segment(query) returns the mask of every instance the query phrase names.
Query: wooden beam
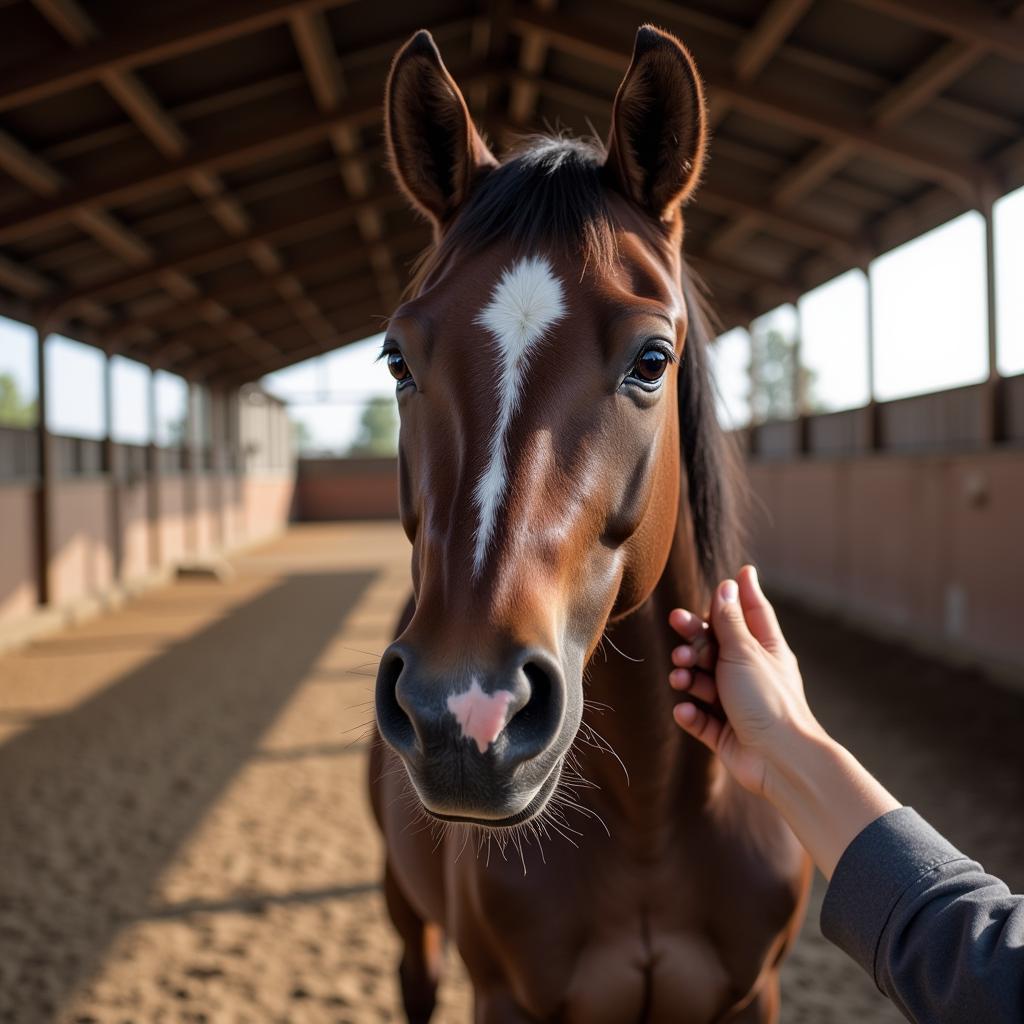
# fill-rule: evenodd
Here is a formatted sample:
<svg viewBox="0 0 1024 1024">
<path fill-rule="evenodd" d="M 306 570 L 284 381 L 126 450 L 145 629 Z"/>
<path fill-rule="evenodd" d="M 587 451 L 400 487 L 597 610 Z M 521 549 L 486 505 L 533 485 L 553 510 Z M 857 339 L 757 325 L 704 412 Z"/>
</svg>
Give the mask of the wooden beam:
<svg viewBox="0 0 1024 1024">
<path fill-rule="evenodd" d="M 294 364 L 317 354 L 310 346 L 298 348 L 282 356 L 252 367 L 242 367 L 226 369 L 208 377 L 207 382 L 212 385 L 227 385 L 236 386 L 253 381 L 264 375 Z M 338 333 L 335 340 L 335 348 L 340 348 L 352 343 L 363 340 L 380 332 L 381 326 L 378 320 L 368 318 L 360 326 Z"/>
<path fill-rule="evenodd" d="M 342 5 L 346 0 L 221 0 L 184 16 L 172 7 L 164 17 L 148 20 L 138 28 L 106 39 L 74 52 L 26 62 L 10 70 L 0 81 L 0 111 L 37 101 L 97 81 L 104 71 L 114 69 L 135 69 L 208 47 L 282 23 L 296 8 L 319 9 Z"/>
<path fill-rule="evenodd" d="M 722 260 L 709 253 L 691 252 L 687 254 L 688 261 L 701 276 L 710 279 L 719 275 L 730 276 L 739 281 L 746 287 L 754 289 L 769 289 L 788 302 L 794 302 L 801 292 L 799 286 L 793 281 L 731 261 Z"/>
<path fill-rule="evenodd" d="M 162 274 L 188 267 L 205 266 L 222 262 L 245 251 L 248 245 L 254 240 L 280 239 L 302 235 L 312 236 L 325 234 L 340 224 L 349 222 L 357 210 L 368 204 L 385 208 L 399 205 L 403 201 L 394 189 L 389 188 L 371 194 L 365 200 L 343 202 L 326 209 L 319 209 L 285 217 L 255 230 L 248 236 L 191 250 L 129 273 L 99 281 L 79 289 L 70 290 L 54 296 L 49 311 L 53 316 L 64 315 L 83 301 L 107 295 L 159 278 Z"/>
<path fill-rule="evenodd" d="M 1024 25 L 976 5 L 967 5 L 957 0 L 847 0 L 861 6 L 942 35 L 980 46 L 1009 60 L 1018 63 L 1024 62 Z"/>
<path fill-rule="evenodd" d="M 984 50 L 975 44 L 951 43 L 942 47 L 884 95 L 874 106 L 871 115 L 872 124 L 880 128 L 892 128 L 924 106 L 958 76 L 966 72 L 983 54 Z M 856 147 L 848 142 L 825 142 L 814 149 L 777 181 L 773 190 L 773 197 L 777 206 L 783 209 L 793 205 L 804 195 L 812 191 L 849 162 L 857 153 Z M 736 220 L 713 240 L 712 247 L 717 252 L 726 254 L 745 240 L 757 220 L 749 215 Z M 1014 16 L 1019 15 L 1021 7 L 1019 3 Z"/>
<path fill-rule="evenodd" d="M 742 83 L 733 73 L 705 63 L 701 69 L 707 83 L 737 107 L 756 117 L 823 141 L 853 143 L 861 151 L 917 177 L 945 185 L 972 201 L 990 177 L 975 164 L 880 132 L 850 111 L 825 108 L 807 100 L 782 95 L 765 87 Z M 566 52 L 620 70 L 628 62 L 629 54 L 621 37 L 611 37 L 585 23 L 520 7 L 512 21 L 513 29 L 522 33 L 543 32 L 554 45 Z"/>
<path fill-rule="evenodd" d="M 268 280 L 261 278 L 253 278 L 247 281 L 216 289 L 207 289 L 203 298 L 159 308 L 138 316 L 111 322 L 105 329 L 104 333 L 116 351 L 129 355 L 130 347 L 125 340 L 133 334 L 158 325 L 168 316 L 186 316 L 201 317 L 203 307 L 209 302 L 228 304 L 253 295 L 266 295 Z M 356 248 L 334 255 L 290 263 L 286 274 L 279 275 L 283 279 L 289 276 L 309 274 L 331 269 L 340 275 L 338 282 L 345 282 L 347 272 L 364 269 L 367 265 L 363 253 Z M 401 258 L 411 256 L 430 242 L 429 229 L 424 225 L 388 238 L 388 245 Z M 276 286 L 277 280 L 270 280 L 270 284 Z M 2 280 L 2 266 L 0 266 L 0 280 Z"/>
<path fill-rule="evenodd" d="M 291 343 L 308 337 L 296 323 L 290 322 L 270 331 L 263 332 L 260 336 L 262 340 L 268 343 L 269 351 L 259 357 L 253 356 L 248 359 L 257 365 L 283 357 L 290 357 L 295 349 Z M 231 346 L 222 346 L 217 349 L 209 349 L 198 352 L 193 351 L 184 357 L 168 363 L 167 369 L 173 372 L 189 375 L 202 375 L 232 354 Z M 329 316 L 342 313 L 357 323 L 376 317 L 378 323 L 385 322 L 390 311 L 385 309 L 378 295 L 354 304 L 350 299 L 323 309 L 324 315 Z M 301 347 L 310 356 L 337 347 L 332 338 L 332 343 L 326 346 L 318 342 L 310 342 Z M 337 337 L 338 329 L 334 326 L 333 335 Z"/>
<path fill-rule="evenodd" d="M 831 252 L 838 258 L 848 260 L 855 263 L 860 261 L 865 251 L 865 246 L 843 233 L 814 219 L 784 210 L 771 198 L 758 200 L 723 186 L 717 186 L 710 182 L 701 186 L 694 201 L 695 206 L 752 217 L 774 234 L 797 242 L 809 248 L 822 248 Z"/>
<path fill-rule="evenodd" d="M 880 127 L 894 126 L 916 112 L 971 68 L 984 54 L 984 50 L 976 45 L 954 42 L 945 44 L 907 75 L 875 104 L 872 113 L 872 120 Z"/>
<path fill-rule="evenodd" d="M 345 105 L 346 111 L 327 116 L 318 113 L 298 118 L 292 117 L 278 123 L 269 131 L 263 130 L 244 139 L 221 141 L 192 151 L 184 160 L 164 163 L 149 173 L 70 190 L 62 197 L 0 218 L 0 242 L 6 242 L 45 230 L 66 220 L 77 210 L 94 206 L 124 204 L 185 183 L 196 171 L 217 171 L 251 164 L 322 138 L 338 124 L 371 122 L 379 116 L 379 95 Z"/>
<path fill-rule="evenodd" d="M 342 100 L 344 84 L 335 46 L 328 23 L 322 13 L 301 11 L 291 15 L 291 31 L 313 94 L 320 109 L 326 113 L 334 111 Z M 364 242 L 381 292 L 392 303 L 397 303 L 400 292 L 397 276 L 388 249 L 383 243 L 384 225 L 377 210 L 368 208 L 357 213 L 355 223 Z M 332 146 L 341 159 L 340 172 L 349 195 L 356 199 L 363 198 L 369 190 L 370 178 L 360 151 L 361 145 L 354 125 L 337 126 L 330 134 Z"/>
<path fill-rule="evenodd" d="M 73 190 L 61 197 L 0 218 L 0 242 L 6 242 L 41 231 L 67 220 L 74 210 L 97 205 L 119 205 L 170 189 L 188 181 L 196 171 L 217 171 L 252 164 L 323 138 L 339 127 L 355 127 L 377 121 L 380 114 L 380 95 L 375 89 L 372 94 L 349 98 L 337 112 L 326 114 L 317 112 L 301 117 L 290 117 L 241 139 L 227 139 L 193 150 L 182 160 L 165 163 L 150 172 Z M 453 69 L 453 74 L 465 82 L 480 76 L 493 76 L 494 70 L 478 66 Z"/>
<path fill-rule="evenodd" d="M 325 112 L 336 109 L 342 95 L 342 84 L 333 43 L 325 17 L 321 12 L 308 10 L 297 10 L 290 15 L 290 28 L 314 97 L 320 110 Z"/>
<path fill-rule="evenodd" d="M 539 91 L 531 78 L 541 75 L 548 51 L 548 43 L 543 33 L 526 33 L 523 38 L 519 56 L 519 70 L 523 73 L 512 84 L 508 105 L 509 114 L 513 123 L 526 124 L 534 114 Z M 533 7 L 540 11 L 550 13 L 554 11 L 558 0 L 532 0 Z"/>
<path fill-rule="evenodd" d="M 752 29 L 741 37 L 732 61 L 732 69 L 740 82 L 751 82 L 775 54 L 814 0 L 771 0 Z M 708 97 L 708 108 L 709 125 L 713 132 L 721 123 L 732 108 L 730 96 L 711 88 Z"/>
<path fill-rule="evenodd" d="M 35 193 L 47 196 L 57 194 L 63 183 L 62 176 L 47 163 L 31 152 L 22 144 L 6 132 L 0 129 L 0 167 Z"/>
<path fill-rule="evenodd" d="M 19 295 L 29 299 L 39 299 L 53 291 L 54 283 L 31 268 L 20 265 L 4 255 L 0 253 L 0 285 L 9 289 Z"/>
<path fill-rule="evenodd" d="M 214 326 L 198 325 L 165 334 L 147 345 L 128 346 L 123 353 L 130 358 L 137 353 L 150 353 L 164 349 L 185 351 L 205 356 L 212 350 L 201 346 L 207 341 L 224 341 L 224 331 Z M 325 303 L 323 316 L 344 309 L 347 303 L 368 299 L 374 302 L 378 311 L 386 307 L 386 302 L 378 293 L 372 278 L 358 277 L 343 283 L 331 283 L 312 293 L 311 298 L 317 303 Z M 255 359 L 282 353 L 279 340 L 282 331 L 302 323 L 302 312 L 279 298 L 252 309 L 246 309 L 247 318 L 271 311 L 289 311 L 290 317 L 285 323 L 268 330 L 265 326 L 253 329 L 251 354 Z M 331 338 L 336 332 L 336 327 L 328 321 L 328 334 Z"/>
<path fill-rule="evenodd" d="M 811 5 L 814 0 L 771 0 L 760 16 L 753 30 L 744 36 L 733 60 L 733 66 L 738 80 L 746 82 L 755 78 L 776 52 Z"/>
</svg>

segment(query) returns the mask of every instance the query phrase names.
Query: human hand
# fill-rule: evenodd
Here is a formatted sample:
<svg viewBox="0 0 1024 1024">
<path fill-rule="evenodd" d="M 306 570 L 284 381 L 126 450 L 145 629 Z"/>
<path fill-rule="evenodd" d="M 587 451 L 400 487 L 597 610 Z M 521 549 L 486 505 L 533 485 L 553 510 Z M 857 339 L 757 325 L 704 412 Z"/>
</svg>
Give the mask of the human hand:
<svg viewBox="0 0 1024 1024">
<path fill-rule="evenodd" d="M 762 796 L 769 796 L 792 742 L 802 736 L 825 737 L 807 704 L 797 661 L 785 641 L 773 609 L 762 592 L 753 566 L 744 566 L 736 580 L 726 580 L 717 588 L 712 602 L 710 627 L 718 646 L 707 643 L 708 625 L 692 613 L 679 608 L 670 613 L 669 624 L 687 641 L 672 651 L 673 669 L 669 676 L 670 685 L 707 705 L 721 705 L 725 720 L 688 700 L 675 706 L 674 719 L 683 729 L 713 751 L 741 786 Z"/>
</svg>

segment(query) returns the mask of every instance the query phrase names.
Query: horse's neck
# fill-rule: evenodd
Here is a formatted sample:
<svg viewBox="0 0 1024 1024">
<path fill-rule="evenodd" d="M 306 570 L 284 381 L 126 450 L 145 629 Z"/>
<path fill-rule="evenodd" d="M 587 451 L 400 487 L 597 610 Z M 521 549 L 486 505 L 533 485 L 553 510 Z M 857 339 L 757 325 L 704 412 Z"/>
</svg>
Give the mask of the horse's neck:
<svg viewBox="0 0 1024 1024">
<path fill-rule="evenodd" d="M 617 818 L 644 846 L 690 809 L 705 804 L 714 776 L 714 762 L 701 745 L 685 736 L 672 719 L 672 708 L 679 698 L 667 683 L 673 639 L 667 620 L 670 609 L 681 606 L 702 610 L 698 584 L 694 581 L 692 548 L 684 527 L 679 528 L 665 572 L 646 603 L 608 631 L 604 654 L 599 648 L 590 666 L 585 696 L 590 703 L 583 721 L 600 735 L 597 746 L 609 745 L 622 761 L 622 767 L 609 752 L 581 746 L 583 774 L 602 788 L 592 796 L 605 813 Z M 623 768 L 629 773 L 628 787 Z"/>
</svg>

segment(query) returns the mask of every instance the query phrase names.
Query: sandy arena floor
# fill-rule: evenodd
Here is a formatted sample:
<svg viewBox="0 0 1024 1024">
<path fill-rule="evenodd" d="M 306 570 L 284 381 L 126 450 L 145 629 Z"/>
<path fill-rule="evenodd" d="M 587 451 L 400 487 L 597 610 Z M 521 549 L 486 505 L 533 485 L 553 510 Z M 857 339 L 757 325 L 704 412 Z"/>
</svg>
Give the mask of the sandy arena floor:
<svg viewBox="0 0 1024 1024">
<path fill-rule="evenodd" d="M 406 545 L 393 525 L 299 527 L 280 540 L 236 559 L 237 576 L 230 584 L 178 583 L 149 593 L 121 610 L 0 659 L 0 1021 L 15 1024 L 91 1024 L 372 1022 L 398 1020 L 394 965 L 397 952 L 378 888 L 380 845 L 364 798 L 364 725 L 371 718 L 371 677 L 406 590 Z M 1007 696 L 971 674 L 950 671 L 787 609 L 784 622 L 802 659 L 813 704 L 827 724 L 896 790 L 1019 890 L 1024 888 L 1024 747 L 1024 700 Z M 900 1021 L 861 974 L 819 936 L 815 907 L 784 975 L 785 1022 Z M 470 1019 L 468 989 L 454 963 L 436 1020 L 461 1023 Z"/>
</svg>

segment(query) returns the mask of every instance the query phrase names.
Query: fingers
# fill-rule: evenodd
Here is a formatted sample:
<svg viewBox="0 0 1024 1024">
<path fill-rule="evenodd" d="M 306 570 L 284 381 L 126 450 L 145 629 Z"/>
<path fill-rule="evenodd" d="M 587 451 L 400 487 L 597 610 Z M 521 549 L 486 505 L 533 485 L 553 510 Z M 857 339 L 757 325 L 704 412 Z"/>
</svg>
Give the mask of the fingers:
<svg viewBox="0 0 1024 1024">
<path fill-rule="evenodd" d="M 741 657 L 749 647 L 752 638 L 739 599 L 739 590 L 736 580 L 726 580 L 719 585 L 712 600 L 711 621 L 722 657 L 727 659 Z"/>
<path fill-rule="evenodd" d="M 681 608 L 677 608 L 670 612 L 669 619 L 670 626 L 685 639 L 691 641 L 701 633 L 705 626 L 704 622 L 700 617 L 689 611 Z"/>
<path fill-rule="evenodd" d="M 712 677 L 702 672 L 696 672 L 683 668 L 676 668 L 669 674 L 669 682 L 674 689 L 687 692 L 691 696 L 708 704 L 715 704 L 719 698 L 717 688 Z"/>
<path fill-rule="evenodd" d="M 674 719 L 681 728 L 706 746 L 713 752 L 717 753 L 718 744 L 722 733 L 723 723 L 691 702 L 677 704 L 673 710 Z"/>
<path fill-rule="evenodd" d="M 784 639 L 774 610 L 762 591 L 755 567 L 750 564 L 742 568 L 738 576 L 739 599 L 750 633 L 767 649 L 772 650 L 784 644 Z"/>
<path fill-rule="evenodd" d="M 705 633 L 700 637 L 696 638 L 692 644 L 681 645 L 674 648 L 671 653 L 672 664 L 678 667 L 698 668 L 708 671 L 712 671 L 717 660 L 717 644 Z"/>
</svg>

